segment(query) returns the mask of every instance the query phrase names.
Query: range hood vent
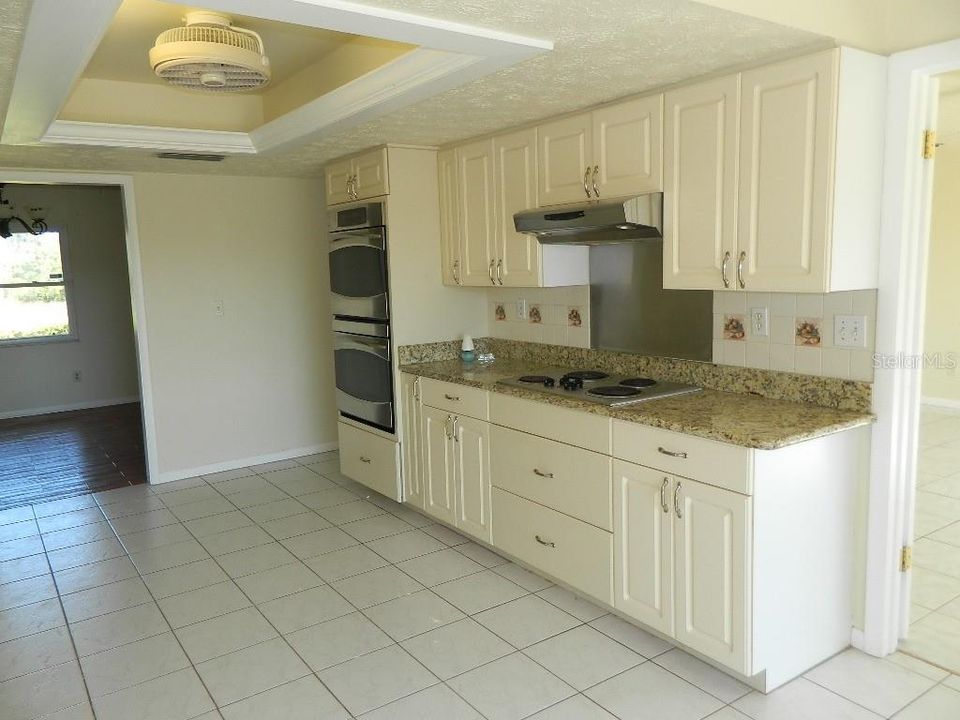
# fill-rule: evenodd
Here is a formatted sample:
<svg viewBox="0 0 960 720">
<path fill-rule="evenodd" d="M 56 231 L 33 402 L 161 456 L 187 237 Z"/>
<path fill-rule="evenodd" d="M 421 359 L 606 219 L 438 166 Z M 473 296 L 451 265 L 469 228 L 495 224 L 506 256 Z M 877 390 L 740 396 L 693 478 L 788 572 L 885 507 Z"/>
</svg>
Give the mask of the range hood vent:
<svg viewBox="0 0 960 720">
<path fill-rule="evenodd" d="M 514 215 L 515 228 L 519 232 L 535 235 L 542 244 L 564 244 L 597 245 L 662 239 L 662 193 L 652 193 L 631 198 L 608 201 L 596 201 L 574 205 L 553 207 L 519 212 Z"/>
</svg>

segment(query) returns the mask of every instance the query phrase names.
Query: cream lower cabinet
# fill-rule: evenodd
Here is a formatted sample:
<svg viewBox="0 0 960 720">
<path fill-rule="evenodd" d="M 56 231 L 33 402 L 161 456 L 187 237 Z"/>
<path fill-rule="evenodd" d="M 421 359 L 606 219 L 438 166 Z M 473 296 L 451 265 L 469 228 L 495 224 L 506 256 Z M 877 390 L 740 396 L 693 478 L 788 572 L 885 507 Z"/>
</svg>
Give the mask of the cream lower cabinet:
<svg viewBox="0 0 960 720">
<path fill-rule="evenodd" d="M 421 509 L 424 507 L 425 496 L 423 487 L 422 454 L 420 428 L 422 423 L 420 399 L 420 390 L 421 378 L 402 372 L 399 385 L 400 394 L 401 462 L 403 500 Z"/>
<path fill-rule="evenodd" d="M 456 493 L 455 486 L 455 461 L 452 437 L 452 426 L 453 416 L 448 412 L 424 405 L 421 409 L 421 432 L 422 462 L 420 466 L 423 497 L 422 509 L 427 513 L 451 525 L 455 524 L 456 511 L 455 506 Z"/>
</svg>

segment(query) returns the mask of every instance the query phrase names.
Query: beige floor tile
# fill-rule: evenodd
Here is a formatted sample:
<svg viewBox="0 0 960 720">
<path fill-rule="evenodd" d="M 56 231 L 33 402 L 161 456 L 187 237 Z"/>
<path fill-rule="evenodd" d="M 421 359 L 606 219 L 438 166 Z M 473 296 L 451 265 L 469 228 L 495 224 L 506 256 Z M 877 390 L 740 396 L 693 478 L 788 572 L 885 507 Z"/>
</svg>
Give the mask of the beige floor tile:
<svg viewBox="0 0 960 720">
<path fill-rule="evenodd" d="M 576 695 L 531 716 L 528 720 L 616 720 L 616 718 L 584 695 Z M 719 720 L 719 716 L 712 715 L 709 717 Z"/>
<path fill-rule="evenodd" d="M 464 614 L 452 605 L 428 590 L 425 590 L 397 598 L 369 608 L 364 611 L 368 617 L 395 640 L 400 641 L 464 618 Z"/>
<path fill-rule="evenodd" d="M 131 555 L 167 545 L 188 542 L 194 539 L 182 524 L 169 525 L 120 536 L 120 540 Z"/>
<path fill-rule="evenodd" d="M 208 501 L 214 499 L 221 499 L 222 495 L 209 485 L 204 484 L 189 488 L 175 491 L 163 494 L 161 498 L 164 505 L 168 508 L 184 505 L 197 505 L 204 501 Z"/>
<path fill-rule="evenodd" d="M 127 556 L 122 556 L 60 571 L 54 572 L 54 579 L 61 594 L 67 594 L 135 577 L 137 576 L 137 569 Z"/>
<path fill-rule="evenodd" d="M 294 497 L 337 487 L 333 482 L 302 466 L 295 467 L 262 474 L 263 478 L 287 494 Z"/>
<path fill-rule="evenodd" d="M 46 557 L 42 553 L 7 560 L 0 562 L 0 585 L 42 575 L 47 575 L 50 571 Z"/>
<path fill-rule="evenodd" d="M 263 720 L 267 718 L 274 718 L 286 720 L 347 720 L 350 716 L 331 693 L 315 677 L 307 676 L 222 708 L 222 714 L 226 720 Z M 425 716 L 421 716 L 421 720 L 425 720 Z"/>
<path fill-rule="evenodd" d="M 300 496 L 297 498 L 299 502 L 315 510 L 319 510 L 341 504 L 356 501 L 359 496 L 341 487 L 331 489 Z"/>
<path fill-rule="evenodd" d="M 65 625 L 65 621 L 60 605 L 59 599 L 54 598 L 34 603 L 0 611 L 0 643 L 48 630 Z"/>
<path fill-rule="evenodd" d="M 340 528 L 361 542 L 368 542 L 410 530 L 412 526 L 393 515 L 386 514 L 375 516 L 345 524 Z"/>
<path fill-rule="evenodd" d="M 588 623 L 593 627 L 608 636 L 647 658 L 654 658 L 674 648 L 672 644 L 641 629 L 613 615 L 608 615 Z"/>
<path fill-rule="evenodd" d="M 242 512 L 256 522 L 261 523 L 306 512 L 309 508 L 292 498 L 286 498 L 266 504 L 247 508 Z"/>
<path fill-rule="evenodd" d="M 215 485 L 219 485 L 227 481 L 247 477 L 255 476 L 255 472 L 250 468 L 241 468 L 203 475 L 203 479 Z"/>
<path fill-rule="evenodd" d="M 735 702 L 733 706 L 755 720 L 806 720 L 812 717 L 832 718 L 830 720 L 877 720 L 880 716 L 804 678 L 799 678 L 766 695 L 755 691 Z"/>
<path fill-rule="evenodd" d="M 60 710 L 84 703 L 88 700 L 79 665 L 75 660 L 58 666 L 0 683 L 0 716 L 7 720 L 28 720 L 50 715 Z"/>
<path fill-rule="evenodd" d="M 328 521 L 338 526 L 352 522 L 373 517 L 384 514 L 382 509 L 364 500 L 358 500 L 320 509 L 316 511 Z"/>
<path fill-rule="evenodd" d="M 89 507 L 62 514 L 49 516 L 41 518 L 36 522 L 40 532 L 45 533 L 66 529 L 82 525 L 104 521 L 104 515 L 99 507 Z"/>
<path fill-rule="evenodd" d="M 586 691 L 586 696 L 619 717 L 628 717 L 638 720 L 655 720 L 668 717 L 677 720 L 694 720 L 704 717 L 724 706 L 721 701 L 653 663 L 648 662 L 614 677 Z"/>
<path fill-rule="evenodd" d="M 256 608 L 249 607 L 176 630 L 176 634 L 191 661 L 196 664 L 275 638 L 278 634 Z"/>
<path fill-rule="evenodd" d="M 956 597 L 960 596 L 960 579 L 923 567 L 917 566 L 912 569 L 912 592 L 911 599 L 912 603 L 931 610 L 936 609 Z"/>
<path fill-rule="evenodd" d="M 143 575 L 142 578 L 153 595 L 157 600 L 227 581 L 229 577 L 213 559 L 207 559 Z"/>
<path fill-rule="evenodd" d="M 393 640 L 362 614 L 355 612 L 290 633 L 285 637 L 299 655 L 305 660 L 312 670 L 317 672 L 352 659 L 394 644 Z"/>
<path fill-rule="evenodd" d="M 331 582 L 385 566 L 390 563 L 364 545 L 355 545 L 344 549 L 307 559 L 303 562 L 327 582 Z"/>
<path fill-rule="evenodd" d="M 119 582 L 61 597 L 67 620 L 72 623 L 146 603 L 152 603 L 153 599 L 141 579 L 133 578 Z"/>
<path fill-rule="evenodd" d="M 273 520 L 262 523 L 262 527 L 276 540 L 283 540 L 325 529 L 331 527 L 331 523 L 321 517 L 313 511 L 307 511 L 303 513 Z"/>
<path fill-rule="evenodd" d="M 895 716 L 896 720 L 954 720 L 960 716 L 960 692 L 945 686 L 938 686 L 931 690 Z"/>
<path fill-rule="evenodd" d="M 98 653 L 153 636 L 169 632 L 170 628 L 155 603 L 148 603 L 93 618 L 71 625 L 71 631 L 77 652 L 82 656 Z"/>
<path fill-rule="evenodd" d="M 508 563 L 507 559 L 493 551 L 479 544 L 470 542 L 456 547 L 457 551 L 487 568 L 496 567 Z"/>
<path fill-rule="evenodd" d="M 238 578 L 289 563 L 297 562 L 297 558 L 279 543 L 274 542 L 223 555 L 217 557 L 216 562 L 233 578 Z"/>
<path fill-rule="evenodd" d="M 609 612 L 589 600 L 579 596 L 572 592 L 558 586 L 553 586 L 537 593 L 538 596 L 577 618 L 583 622 L 589 622 L 605 615 Z"/>
<path fill-rule="evenodd" d="M 521 649 L 571 629 L 581 624 L 579 620 L 534 595 L 529 595 L 477 614 L 473 617 L 481 624 L 516 647 Z"/>
<path fill-rule="evenodd" d="M 412 529 L 408 531 L 366 543 L 368 547 L 379 555 L 393 563 L 397 563 L 448 548 L 444 543 L 419 530 Z"/>
<path fill-rule="evenodd" d="M 215 709 L 214 704 L 193 668 L 186 668 L 115 693 L 93 698 L 98 720 L 188 720 Z"/>
<path fill-rule="evenodd" d="M 176 629 L 235 611 L 249 606 L 250 602 L 231 580 L 159 600 L 160 607 L 171 626 Z"/>
<path fill-rule="evenodd" d="M 922 537 L 914 543 L 913 560 L 915 566 L 928 569 L 960 579 L 960 547 Z"/>
<path fill-rule="evenodd" d="M 485 570 L 483 566 L 463 555 L 456 550 L 448 548 L 440 551 L 397 563 L 397 567 L 424 585 L 430 587 Z"/>
<path fill-rule="evenodd" d="M 50 668 L 76 659 L 67 628 L 61 626 L 32 635 L 0 643 L 0 682 Z"/>
<path fill-rule="evenodd" d="M 529 592 L 537 592 L 552 586 L 552 582 L 513 563 L 508 563 L 492 568 L 493 572 L 507 579 L 523 588 Z"/>
<path fill-rule="evenodd" d="M 0 525 L 0 542 L 40 535 L 37 521 L 31 519 L 2 525 Z M 72 525 L 67 525 L 67 527 L 72 527 Z M 57 530 L 62 528 L 52 528 Z"/>
<path fill-rule="evenodd" d="M 236 580 L 237 584 L 253 603 L 259 604 L 298 592 L 319 586 L 323 584 L 322 580 L 303 563 L 298 562 L 262 571 L 258 573 L 245 576 Z"/>
<path fill-rule="evenodd" d="M 21 538 L 0 543 L 0 562 L 16 559 L 44 553 L 44 546 L 39 536 L 29 536 L 31 537 Z"/>
<path fill-rule="evenodd" d="M 12 508 L 0 511 L 0 525 L 5 525 L 11 523 L 19 522 L 32 519 L 34 518 L 34 513 L 32 507 L 28 505 L 26 506 Z"/>
<path fill-rule="evenodd" d="M 259 605 L 260 610 L 280 633 L 285 634 L 353 612 L 355 608 L 335 591 L 325 585 L 282 597 Z"/>
<path fill-rule="evenodd" d="M 78 496 L 34 505 L 33 510 L 36 517 L 39 518 L 73 511 L 85 508 L 95 507 L 97 503 L 94 497 L 90 495 L 80 495 Z"/>
<path fill-rule="evenodd" d="M 117 535 L 126 535 L 168 525 L 178 524 L 180 520 L 168 509 L 164 508 L 149 511 L 144 513 L 116 518 L 110 521 Z"/>
<path fill-rule="evenodd" d="M 269 503 L 289 497 L 286 493 L 266 482 L 265 485 L 261 487 L 244 490 L 230 494 L 228 497 L 231 502 L 241 509 Z"/>
<path fill-rule="evenodd" d="M 115 537 L 114 532 L 109 523 L 105 521 L 42 534 L 45 551 L 55 550 L 67 547 L 105 539 Z"/>
<path fill-rule="evenodd" d="M 473 614 L 511 601 L 528 594 L 525 589 L 489 570 L 470 575 L 434 586 L 432 590 L 467 614 Z"/>
<path fill-rule="evenodd" d="M 960 673 L 960 620 L 937 612 L 932 612 L 911 626 L 909 639 L 900 642 L 900 649 L 909 654 L 940 666 L 955 673 Z"/>
<path fill-rule="evenodd" d="M 211 556 L 202 545 L 195 540 L 190 539 L 186 541 L 163 545 L 131 554 L 131 559 L 142 574 L 148 574 L 188 564 L 209 558 Z"/>
<path fill-rule="evenodd" d="M 466 618 L 401 642 L 404 648 L 439 678 L 445 680 L 514 652 L 514 648 L 472 619 Z"/>
<path fill-rule="evenodd" d="M 281 638 L 277 638 L 198 664 L 196 669 L 217 704 L 221 706 L 236 702 L 311 674 L 310 670 Z"/>
<path fill-rule="evenodd" d="M 211 489 L 215 497 L 199 502 L 173 506 L 170 511 L 182 522 L 186 522 L 235 511 L 236 506 L 227 499 Z"/>
<path fill-rule="evenodd" d="M 189 666 L 189 662 L 173 633 L 168 632 L 96 654 L 80 658 L 83 674 L 92 697 L 109 694 L 173 672 Z"/>
<path fill-rule="evenodd" d="M 361 716 L 363 720 L 424 720 L 428 718 L 447 720 L 483 720 L 481 715 L 448 687 L 442 684 L 437 684 L 395 701 Z"/>
<path fill-rule="evenodd" d="M 582 691 L 646 661 L 643 657 L 587 625 L 580 626 L 526 648 L 524 653 L 576 689 Z"/>
<path fill-rule="evenodd" d="M 283 540 L 282 544 L 292 553 L 299 558 L 304 560 L 358 544 L 358 541 L 338 528 L 328 528 Z"/>
<path fill-rule="evenodd" d="M 103 540 L 85 544 L 73 546 L 58 550 L 49 552 L 48 557 L 51 568 L 54 572 L 114 558 L 122 557 L 127 553 L 117 538 L 108 538 Z"/>
<path fill-rule="evenodd" d="M 437 524 L 433 524 L 419 528 L 424 532 L 439 540 L 448 546 L 452 547 L 470 543 L 469 539 L 461 535 L 445 525 Z"/>
<path fill-rule="evenodd" d="M 200 544 L 213 556 L 217 556 L 273 542 L 273 538 L 258 526 L 247 526 L 205 537 L 200 540 Z"/>
<path fill-rule="evenodd" d="M 42 575 L 0 585 L 0 611 L 23 605 L 32 604 L 47 599 L 57 597 L 57 592 L 51 575 Z"/>
<path fill-rule="evenodd" d="M 332 587 L 354 605 L 361 609 L 424 589 L 421 584 L 394 567 L 390 566 L 374 570 L 332 583 Z"/>
</svg>

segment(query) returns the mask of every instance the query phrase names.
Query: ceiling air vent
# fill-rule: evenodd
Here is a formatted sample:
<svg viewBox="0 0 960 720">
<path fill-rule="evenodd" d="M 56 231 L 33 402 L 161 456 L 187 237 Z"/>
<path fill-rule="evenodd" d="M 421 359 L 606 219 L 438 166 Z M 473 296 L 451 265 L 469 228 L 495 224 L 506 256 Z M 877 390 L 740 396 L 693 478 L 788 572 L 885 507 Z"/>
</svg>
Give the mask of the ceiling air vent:
<svg viewBox="0 0 960 720">
<path fill-rule="evenodd" d="M 204 153 L 165 152 L 159 152 L 156 156 L 161 159 L 183 160 L 209 162 L 219 162 L 224 160 L 225 156 L 220 154 Z"/>
<path fill-rule="evenodd" d="M 267 84 L 271 76 L 270 63 L 259 35 L 251 30 L 232 26 L 228 16 L 212 12 L 196 11 L 186 13 L 184 26 L 167 30 L 159 35 L 149 53 L 150 62 L 157 76 L 174 86 L 205 92 L 236 92 L 256 89 Z"/>
</svg>

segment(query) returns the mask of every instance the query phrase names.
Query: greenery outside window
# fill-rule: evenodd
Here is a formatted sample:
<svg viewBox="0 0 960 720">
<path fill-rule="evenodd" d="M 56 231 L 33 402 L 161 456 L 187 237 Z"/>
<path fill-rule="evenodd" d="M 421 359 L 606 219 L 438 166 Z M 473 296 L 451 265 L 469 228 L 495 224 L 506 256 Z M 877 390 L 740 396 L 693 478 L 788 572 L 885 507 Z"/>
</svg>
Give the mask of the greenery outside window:
<svg viewBox="0 0 960 720">
<path fill-rule="evenodd" d="M 49 231 L 38 235 L 16 233 L 7 238 L 0 237 L 0 345 L 22 344 L 76 339 L 71 302 L 71 294 L 65 239 L 59 232 Z"/>
</svg>

